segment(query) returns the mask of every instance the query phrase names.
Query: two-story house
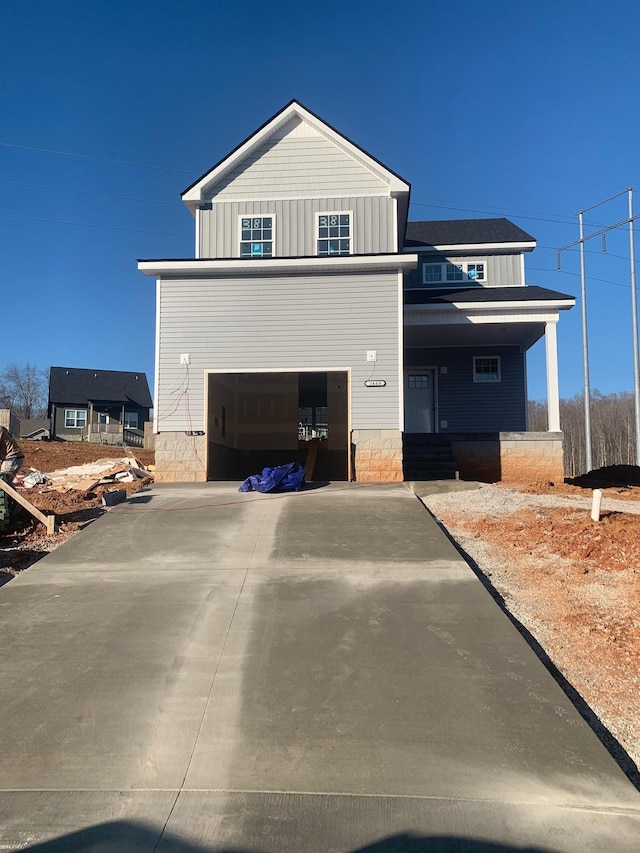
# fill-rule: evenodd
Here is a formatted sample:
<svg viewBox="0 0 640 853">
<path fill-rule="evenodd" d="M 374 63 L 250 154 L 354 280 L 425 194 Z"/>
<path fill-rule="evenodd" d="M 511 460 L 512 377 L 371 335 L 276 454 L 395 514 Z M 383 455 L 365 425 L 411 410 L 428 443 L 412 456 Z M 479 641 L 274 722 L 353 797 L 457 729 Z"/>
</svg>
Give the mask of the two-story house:
<svg viewBox="0 0 640 853">
<path fill-rule="evenodd" d="M 294 100 L 186 190 L 182 197 L 195 219 L 195 258 L 138 261 L 140 271 L 157 279 L 156 378 L 154 420 L 157 480 L 240 479 L 268 465 L 309 459 L 312 442 L 315 477 L 364 481 L 400 481 L 409 475 L 408 448 L 446 438 L 461 476 L 508 477 L 509 458 L 535 467 L 538 477 L 562 474 L 555 329 L 560 309 L 572 307 L 573 297 L 524 285 L 524 254 L 535 246 L 533 238 L 506 220 L 408 223 L 410 184 Z M 544 334 L 547 341 L 550 433 L 526 434 L 526 350 Z"/>
</svg>

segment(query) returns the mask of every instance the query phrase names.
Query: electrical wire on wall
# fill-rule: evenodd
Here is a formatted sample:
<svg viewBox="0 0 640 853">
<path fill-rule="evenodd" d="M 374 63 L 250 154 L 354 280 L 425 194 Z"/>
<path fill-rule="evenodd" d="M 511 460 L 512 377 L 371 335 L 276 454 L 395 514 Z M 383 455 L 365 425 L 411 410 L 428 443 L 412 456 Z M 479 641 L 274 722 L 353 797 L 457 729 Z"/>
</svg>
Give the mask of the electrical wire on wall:
<svg viewBox="0 0 640 853">
<path fill-rule="evenodd" d="M 184 413 L 188 428 L 184 433 L 190 438 L 194 456 L 206 477 L 207 473 L 206 467 L 200 456 L 195 439 L 197 435 L 204 435 L 203 432 L 193 430 L 192 418 L 190 408 L 190 381 L 189 364 L 184 362 L 183 367 L 184 369 L 177 388 L 171 394 L 170 399 L 165 412 L 158 412 L 158 424 L 174 416 L 184 404 Z"/>
</svg>

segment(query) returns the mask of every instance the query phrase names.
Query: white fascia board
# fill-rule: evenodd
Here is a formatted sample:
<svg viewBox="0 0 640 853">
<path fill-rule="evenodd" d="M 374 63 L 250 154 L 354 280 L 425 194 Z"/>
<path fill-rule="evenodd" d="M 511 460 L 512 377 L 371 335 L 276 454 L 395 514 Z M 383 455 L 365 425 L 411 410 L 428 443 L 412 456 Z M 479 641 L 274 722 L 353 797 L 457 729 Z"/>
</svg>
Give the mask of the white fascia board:
<svg viewBox="0 0 640 853">
<path fill-rule="evenodd" d="M 405 310 L 411 313 L 412 309 L 416 311 L 445 311 L 454 309 L 459 312 L 470 313 L 468 312 L 493 313 L 511 312 L 547 311 L 567 310 L 575 306 L 575 299 L 569 300 L 535 300 L 488 303 L 471 303 L 467 302 L 432 305 L 406 305 Z"/>
<path fill-rule="evenodd" d="M 336 271 L 334 272 L 383 269 L 406 270 L 416 268 L 418 255 L 396 254 L 366 256 L 335 256 L 319 257 L 255 259 L 232 259 L 140 260 L 137 267 L 144 275 L 157 277 L 176 276 L 199 276 L 229 274 L 273 273 L 278 274 L 283 273 Z"/>
<path fill-rule="evenodd" d="M 495 310 L 479 312 L 450 310 L 452 309 L 441 310 L 405 311 L 405 325 L 409 326 L 424 325 L 453 325 L 468 324 L 472 325 L 493 324 L 506 325 L 528 323 L 555 323 L 559 320 L 558 310 L 546 305 L 544 309 L 540 307 L 528 310 L 521 310 L 520 312 Z"/>
<path fill-rule="evenodd" d="M 435 253 L 451 253 L 460 252 L 478 254 L 482 254 L 488 251 L 520 252 L 531 251 L 536 248 L 536 241 L 529 242 L 478 243 L 464 244 L 436 245 L 432 246 L 426 245 L 419 247 L 406 247 L 404 251 L 430 254 Z"/>
<path fill-rule="evenodd" d="M 297 116 L 315 128 L 319 132 L 363 165 L 390 187 L 390 192 L 410 192 L 410 186 L 403 181 L 343 136 L 310 113 L 298 103 L 294 102 L 277 115 L 216 167 L 205 175 L 182 195 L 183 202 L 191 207 L 202 202 L 204 195 L 209 187 L 221 179 L 225 173 L 248 155 L 275 131 L 293 117 Z"/>
</svg>

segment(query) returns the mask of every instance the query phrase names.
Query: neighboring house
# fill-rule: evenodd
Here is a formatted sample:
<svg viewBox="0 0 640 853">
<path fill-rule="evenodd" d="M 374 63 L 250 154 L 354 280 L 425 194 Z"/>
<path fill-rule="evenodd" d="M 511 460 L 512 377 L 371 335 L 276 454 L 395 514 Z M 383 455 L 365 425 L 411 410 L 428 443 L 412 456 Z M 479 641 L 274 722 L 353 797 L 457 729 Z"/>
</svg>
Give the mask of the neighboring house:
<svg viewBox="0 0 640 853">
<path fill-rule="evenodd" d="M 556 328 L 560 310 L 573 307 L 573 297 L 525 284 L 524 255 L 535 247 L 535 239 L 505 219 L 408 223 L 410 184 L 294 100 L 186 190 L 182 197 L 195 219 L 195 259 L 139 260 L 139 270 L 157 279 L 156 378 L 154 420 L 157 480 L 238 479 L 271 464 L 306 458 L 310 439 L 318 444 L 315 477 L 365 481 L 400 481 L 438 467 L 428 456 L 436 454 L 464 477 L 512 479 L 520 475 L 554 478 L 562 475 L 562 438 L 559 422 Z M 546 340 L 549 432 L 527 433 L 526 351 L 544 335 Z"/>
<path fill-rule="evenodd" d="M 50 437 L 50 421 L 47 419 L 20 419 L 19 437 L 23 439 L 34 440 L 48 440 Z"/>
<path fill-rule="evenodd" d="M 86 441 L 105 444 L 126 444 L 142 446 L 144 442 L 144 425 L 149 419 L 152 402 L 146 375 L 141 372 L 134 372 L 55 367 L 50 368 L 48 413 L 51 423 L 51 437 L 71 441 Z"/>
</svg>

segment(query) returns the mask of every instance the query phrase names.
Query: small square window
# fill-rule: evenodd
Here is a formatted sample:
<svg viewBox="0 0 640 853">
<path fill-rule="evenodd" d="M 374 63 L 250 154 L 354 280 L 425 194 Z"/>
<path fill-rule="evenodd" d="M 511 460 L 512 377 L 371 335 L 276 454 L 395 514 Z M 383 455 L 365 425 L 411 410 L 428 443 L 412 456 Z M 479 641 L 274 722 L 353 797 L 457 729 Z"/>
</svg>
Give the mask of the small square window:
<svg viewBox="0 0 640 853">
<path fill-rule="evenodd" d="M 442 264 L 438 263 L 425 263 L 423 266 L 423 284 L 440 283 L 443 281 L 442 275 Z"/>
<path fill-rule="evenodd" d="M 501 381 L 500 357 L 484 357 L 474 357 L 473 362 L 473 379 L 474 383 L 496 383 Z"/>
<path fill-rule="evenodd" d="M 428 374 L 422 374 L 418 375 L 408 375 L 408 389 L 415 389 L 428 390 L 430 386 L 430 378 Z"/>
<path fill-rule="evenodd" d="M 470 280 L 475 281 L 485 281 L 485 263 L 468 263 L 467 266 L 467 276 Z"/>
<path fill-rule="evenodd" d="M 124 427 L 130 429 L 137 429 L 139 425 L 139 412 L 125 412 L 124 419 Z"/>
</svg>

